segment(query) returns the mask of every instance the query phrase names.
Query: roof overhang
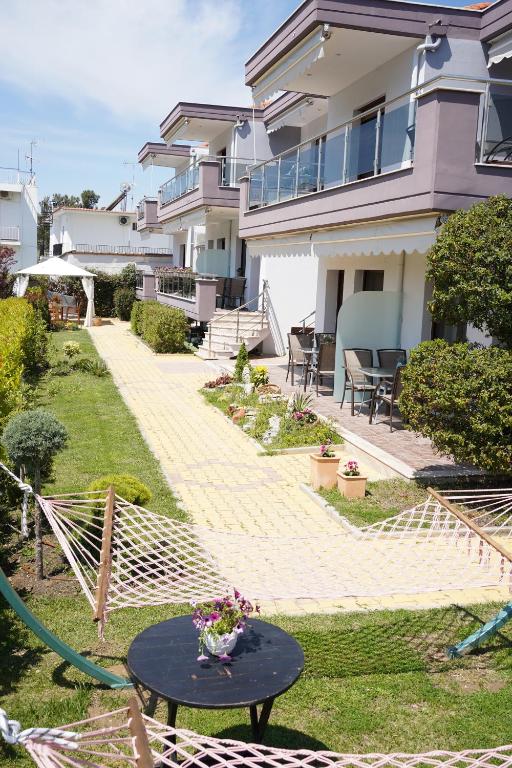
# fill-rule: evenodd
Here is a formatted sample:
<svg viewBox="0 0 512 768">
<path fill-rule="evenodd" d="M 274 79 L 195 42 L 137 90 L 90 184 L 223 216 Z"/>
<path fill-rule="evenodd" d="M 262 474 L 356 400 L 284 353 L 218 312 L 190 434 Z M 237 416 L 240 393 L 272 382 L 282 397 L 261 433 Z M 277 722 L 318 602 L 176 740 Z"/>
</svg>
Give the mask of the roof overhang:
<svg viewBox="0 0 512 768">
<path fill-rule="evenodd" d="M 183 140 L 199 142 L 210 142 L 226 129 L 234 125 L 238 122 L 245 122 L 253 117 L 252 108 L 201 104 L 179 102 L 176 106 L 160 125 L 160 135 L 168 145 L 178 140 Z M 261 120 L 262 114 L 261 110 L 255 110 L 255 117 Z"/>
<path fill-rule="evenodd" d="M 265 74 L 256 83 L 253 88 L 253 96 L 255 103 L 271 98 L 279 91 L 292 91 L 328 97 L 347 87 L 408 49 L 412 49 L 423 39 L 396 35 L 351 29 L 331 28 L 327 25 L 320 25 L 306 38 L 299 43 Z"/>
<path fill-rule="evenodd" d="M 512 58 L 512 30 L 511 30 L 492 41 L 490 41 L 490 46 L 488 54 L 488 65 L 489 69 L 493 65 L 498 64 L 505 59 Z"/>
<path fill-rule="evenodd" d="M 250 58 L 246 65 L 246 84 L 254 87 L 309 37 L 315 35 L 323 25 L 328 24 L 331 30 L 335 28 L 417 38 L 424 38 L 434 23 L 440 20 L 441 26 L 448 27 L 450 36 L 478 40 L 481 33 L 482 11 L 468 8 L 452 8 L 445 5 L 430 5 L 426 3 L 408 2 L 401 0 L 316 0 L 306 0 L 297 9 Z M 311 52 L 312 57 L 319 56 L 320 44 L 316 53 Z M 500 0 L 505 4 L 512 0 Z"/>
<path fill-rule="evenodd" d="M 141 149 L 138 154 L 138 161 L 144 169 L 152 165 L 176 168 L 181 166 L 186 159 L 190 157 L 192 147 L 187 144 L 174 144 L 168 145 L 161 142 L 147 142 Z"/>
</svg>

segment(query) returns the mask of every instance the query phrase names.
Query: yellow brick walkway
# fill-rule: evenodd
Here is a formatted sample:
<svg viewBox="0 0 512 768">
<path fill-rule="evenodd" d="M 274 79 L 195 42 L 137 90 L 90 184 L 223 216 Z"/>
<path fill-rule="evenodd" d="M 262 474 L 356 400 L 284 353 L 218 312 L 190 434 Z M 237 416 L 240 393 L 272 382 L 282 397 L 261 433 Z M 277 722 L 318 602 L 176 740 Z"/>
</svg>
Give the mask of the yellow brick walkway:
<svg viewBox="0 0 512 768">
<path fill-rule="evenodd" d="M 113 320 L 111 324 L 89 329 L 97 350 L 108 365 L 121 394 L 134 415 L 147 442 L 159 461 L 173 489 L 196 524 L 219 530 L 236 530 L 256 535 L 289 536 L 340 535 L 340 526 L 298 487 L 309 475 L 307 455 L 261 456 L 255 444 L 237 427 L 231 424 L 215 409 L 205 404 L 197 390 L 207 380 L 216 376 L 212 368 L 191 355 L 155 355 L 130 332 L 128 324 Z M 407 607 L 414 608 L 447 605 L 454 602 L 465 603 L 508 599 L 506 590 L 485 588 L 418 595 L 372 598 L 346 598 L 335 602 L 306 599 L 290 601 L 281 600 L 265 604 L 265 612 L 303 613 Z"/>
</svg>

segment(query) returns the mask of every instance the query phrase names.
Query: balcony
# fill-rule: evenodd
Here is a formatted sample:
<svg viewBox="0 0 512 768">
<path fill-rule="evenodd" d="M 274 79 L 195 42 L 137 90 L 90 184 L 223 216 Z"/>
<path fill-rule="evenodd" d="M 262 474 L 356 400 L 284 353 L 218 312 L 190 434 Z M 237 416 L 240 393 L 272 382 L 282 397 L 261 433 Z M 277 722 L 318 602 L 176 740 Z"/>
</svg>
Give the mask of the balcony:
<svg viewBox="0 0 512 768">
<path fill-rule="evenodd" d="M 77 244 L 66 252 L 72 251 L 77 253 L 94 254 L 125 255 L 154 255 L 172 257 L 172 250 L 167 248 L 143 246 L 119 245 L 98 244 L 94 245 L 90 244 Z"/>
<path fill-rule="evenodd" d="M 512 81 L 489 81 L 445 76 L 431 80 L 420 87 L 360 115 L 251 169 L 243 184 L 240 226 L 240 237 L 264 236 L 321 227 L 333 227 L 392 216 L 414 215 L 437 210 L 455 210 L 499 193 L 509 194 L 512 177 Z"/>
<path fill-rule="evenodd" d="M 5 243 L 17 244 L 20 243 L 20 227 L 17 225 L 0 225 L 0 242 Z"/>
<path fill-rule="evenodd" d="M 197 274 L 187 270 L 157 270 L 156 274 L 155 297 L 161 303 L 183 310 L 188 317 L 197 322 L 207 322 L 212 318 L 216 308 L 217 279 Z M 143 287 L 142 292 L 147 294 L 147 289 Z M 147 276 L 143 275 L 143 280 L 147 281 Z M 143 298 L 152 298 L 150 295 Z"/>
<path fill-rule="evenodd" d="M 239 205 L 239 190 L 240 178 L 246 174 L 254 161 L 247 159 L 203 156 L 197 159 L 190 167 L 167 182 L 161 187 L 159 193 L 158 216 L 159 222 L 164 223 L 197 208 L 216 206 L 238 209 Z"/>
<path fill-rule="evenodd" d="M 137 204 L 137 231 L 161 231 L 157 216 L 158 202 L 157 198 L 145 197 Z"/>
</svg>

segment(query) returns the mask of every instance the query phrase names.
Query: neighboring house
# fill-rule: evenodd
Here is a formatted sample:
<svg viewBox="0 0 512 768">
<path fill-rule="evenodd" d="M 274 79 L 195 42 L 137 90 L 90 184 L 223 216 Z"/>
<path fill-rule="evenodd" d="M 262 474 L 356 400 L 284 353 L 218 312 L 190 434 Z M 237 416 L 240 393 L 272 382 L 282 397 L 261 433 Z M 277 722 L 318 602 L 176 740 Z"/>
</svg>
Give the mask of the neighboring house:
<svg viewBox="0 0 512 768">
<path fill-rule="evenodd" d="M 37 217 L 39 212 L 38 193 L 35 178 L 28 173 L 11 169 L 0 169 L 0 247 L 6 246 L 13 249 L 17 260 L 12 271 L 31 266 L 37 263 Z"/>
<path fill-rule="evenodd" d="M 114 273 L 121 271 L 126 264 L 135 263 L 142 269 L 151 270 L 156 266 L 172 264 L 172 238 L 167 235 L 156 232 L 142 234 L 137 229 L 137 213 L 131 211 L 61 207 L 54 210 L 50 236 L 50 256 L 60 256 L 79 266 Z"/>
<path fill-rule="evenodd" d="M 298 140 L 267 162 L 254 167 L 242 183 L 239 236 L 247 241 L 247 256 L 268 286 L 281 338 L 304 318 L 319 331 L 334 332 L 338 327 L 338 351 L 345 347 L 411 347 L 434 336 L 454 337 L 458 329 L 434 326 L 427 308 L 430 287 L 425 282 L 426 254 L 445 215 L 498 193 L 512 194 L 512 0 L 461 9 L 388 0 L 305 0 L 246 64 L 246 84 L 252 87 L 256 104 L 284 90 L 303 93 L 303 99 L 266 128 L 277 133 L 294 124 L 310 98 L 325 96 L 324 115 L 301 125 Z M 266 343 L 268 352 L 279 342 L 275 334 Z M 480 340 L 483 336 L 469 327 L 468 338 Z"/>
</svg>

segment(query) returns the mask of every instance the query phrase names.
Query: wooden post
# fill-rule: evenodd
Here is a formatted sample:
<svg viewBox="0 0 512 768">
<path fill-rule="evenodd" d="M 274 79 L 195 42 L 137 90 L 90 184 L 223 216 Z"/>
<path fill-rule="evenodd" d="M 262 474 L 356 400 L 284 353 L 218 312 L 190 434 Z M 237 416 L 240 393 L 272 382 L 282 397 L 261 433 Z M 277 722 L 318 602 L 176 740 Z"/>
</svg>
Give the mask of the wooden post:
<svg viewBox="0 0 512 768">
<path fill-rule="evenodd" d="M 483 540 L 497 551 L 510 563 L 512 563 L 512 554 L 504 547 L 500 543 L 496 541 L 481 528 L 463 513 L 458 510 L 455 505 L 446 500 L 443 496 L 428 486 L 427 490 L 439 503 L 460 520 Z"/>
<path fill-rule="evenodd" d="M 107 493 L 103 527 L 99 570 L 96 594 L 96 606 L 94 616 L 94 622 L 100 621 L 103 617 L 104 608 L 106 603 L 111 567 L 111 548 L 115 498 L 115 490 L 113 486 L 110 486 Z"/>
<path fill-rule="evenodd" d="M 140 712 L 136 698 L 132 697 L 129 702 L 129 714 L 128 727 L 133 738 L 134 754 L 137 768 L 154 768 L 154 762 L 144 722 Z"/>
</svg>

